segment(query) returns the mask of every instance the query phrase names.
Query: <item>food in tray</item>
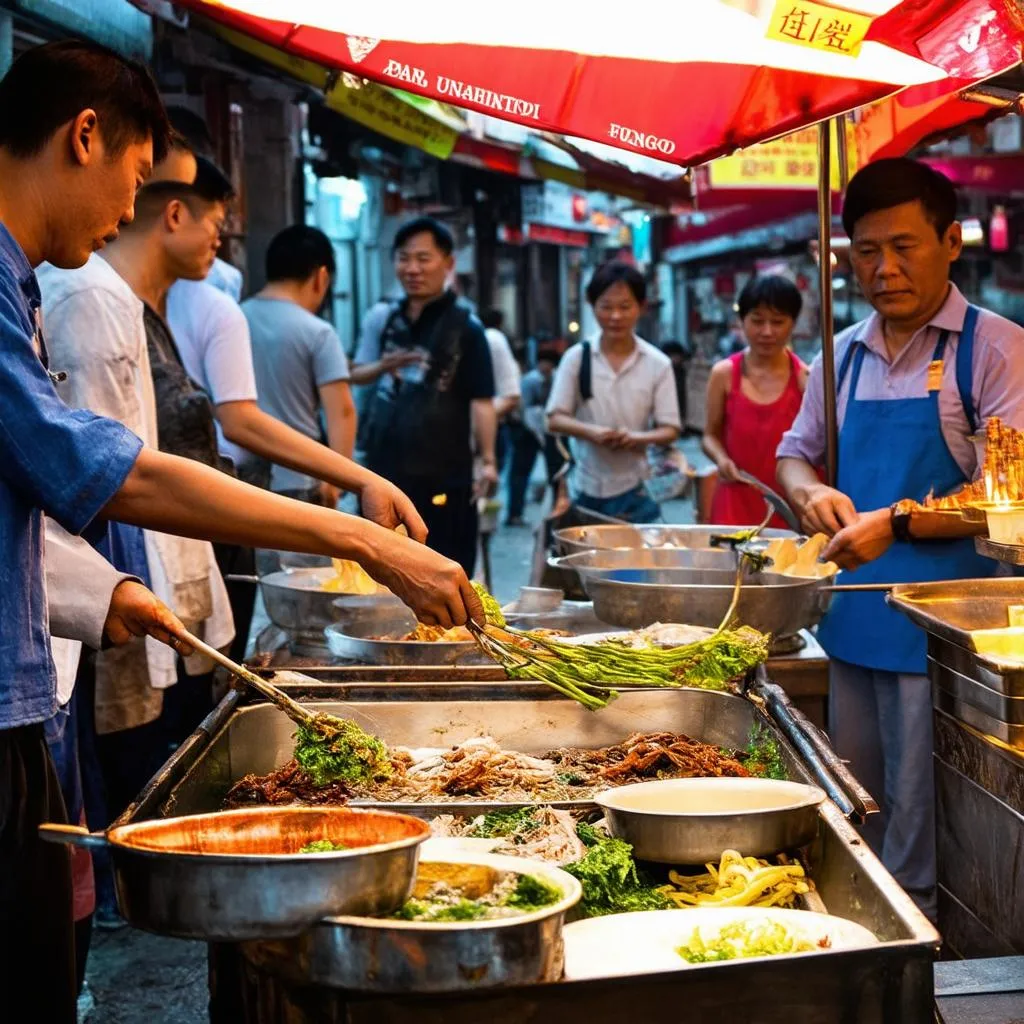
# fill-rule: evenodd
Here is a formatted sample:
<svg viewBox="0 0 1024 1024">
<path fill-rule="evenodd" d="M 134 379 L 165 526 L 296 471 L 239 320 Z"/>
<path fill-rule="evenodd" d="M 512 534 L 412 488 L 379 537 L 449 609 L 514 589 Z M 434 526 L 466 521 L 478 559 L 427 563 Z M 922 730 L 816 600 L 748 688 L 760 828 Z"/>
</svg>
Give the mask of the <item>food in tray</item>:
<svg viewBox="0 0 1024 1024">
<path fill-rule="evenodd" d="M 794 538 L 780 538 L 770 541 L 763 553 L 763 557 L 771 560 L 771 564 L 765 571 L 793 577 L 810 578 L 825 578 L 834 576 L 839 572 L 836 563 L 819 561 L 829 539 L 825 534 L 819 533 L 798 544 Z"/>
<path fill-rule="evenodd" d="M 299 849 L 299 853 L 324 853 L 344 851 L 350 849 L 349 844 L 321 839 L 312 841 L 306 844 Z"/>
<path fill-rule="evenodd" d="M 335 593 L 341 593 L 366 596 L 389 593 L 388 589 L 375 582 L 357 562 L 337 559 L 332 559 L 334 575 L 323 582 L 321 586 L 323 590 Z"/>
<path fill-rule="evenodd" d="M 496 840 L 491 850 L 495 853 L 542 860 L 557 864 L 567 864 L 577 861 L 585 855 L 587 848 L 577 833 L 577 821 L 570 811 L 547 806 L 529 806 L 506 810 L 503 809 L 469 818 L 446 814 L 438 816 L 431 823 L 432 836 L 445 839 Z"/>
<path fill-rule="evenodd" d="M 752 924 L 734 923 L 725 926 L 715 935 L 706 938 L 699 929 L 694 930 L 689 939 L 676 949 L 677 954 L 690 964 L 714 963 L 740 958 L 750 958 L 808 952 L 830 948 L 831 942 L 827 934 L 814 941 L 800 934 L 795 934 L 778 921 L 766 921 Z"/>
<path fill-rule="evenodd" d="M 658 889 L 666 898 L 678 907 L 701 906 L 778 906 L 787 907 L 796 903 L 798 897 L 811 891 L 803 867 L 800 863 L 773 864 L 766 860 L 743 856 L 735 850 L 725 850 L 718 865 L 708 862 L 706 873 L 695 875 L 682 874 L 674 869 L 669 872 L 669 884 Z"/>
<path fill-rule="evenodd" d="M 345 777 L 332 776 L 327 793 L 318 788 L 316 778 L 293 760 L 268 776 L 249 775 L 238 781 L 226 796 L 226 807 L 296 803 L 341 803 L 351 798 L 388 802 L 438 802 L 471 799 L 537 803 L 554 800 L 588 799 L 601 790 L 645 779 L 722 776 L 745 777 L 770 776 L 781 768 L 777 745 L 772 737 L 753 733 L 747 750 L 731 750 L 704 743 L 682 734 L 664 733 L 633 734 L 621 743 L 598 749 L 564 748 L 536 756 L 502 749 L 491 737 L 474 737 L 445 750 L 393 748 L 386 762 L 381 752 L 387 750 L 379 739 L 355 734 L 350 753 L 357 755 L 353 763 L 337 756 Z M 314 769 L 322 769 L 322 750 L 315 749 Z"/>
<path fill-rule="evenodd" d="M 1009 661 L 1024 662 L 1024 626 L 1012 626 L 1004 628 L 974 630 L 970 632 L 971 641 L 978 654 Z"/>
<path fill-rule="evenodd" d="M 355 784 L 389 777 L 392 770 L 388 749 L 378 738 L 366 732 L 354 722 L 323 714 L 317 714 L 310 724 L 300 725 L 296 734 L 295 760 L 316 785 L 322 786 L 334 782 L 347 782 Z"/>
<path fill-rule="evenodd" d="M 480 864 L 461 864 L 430 861 L 420 863 L 413 892 L 410 898 L 393 916 L 398 920 L 432 923 L 444 923 L 494 920 L 525 915 L 558 903 L 565 895 L 557 885 L 531 874 L 502 871 Z"/>
</svg>

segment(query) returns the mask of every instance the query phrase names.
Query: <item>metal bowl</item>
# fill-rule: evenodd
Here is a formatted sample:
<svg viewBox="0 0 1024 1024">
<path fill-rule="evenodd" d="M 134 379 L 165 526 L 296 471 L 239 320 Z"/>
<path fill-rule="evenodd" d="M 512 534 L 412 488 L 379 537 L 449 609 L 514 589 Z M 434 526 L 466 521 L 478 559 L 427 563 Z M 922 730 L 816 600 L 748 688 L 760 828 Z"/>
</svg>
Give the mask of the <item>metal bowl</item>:
<svg viewBox="0 0 1024 1024">
<path fill-rule="evenodd" d="M 281 943 L 250 943 L 245 948 L 245 955 L 259 964 L 289 973 L 296 981 L 367 992 L 422 993 L 480 989 L 556 981 L 561 979 L 564 961 L 562 931 L 565 915 L 582 897 L 580 883 L 567 872 L 543 862 L 507 856 L 459 851 L 457 855 L 424 857 L 420 863 L 476 865 L 502 872 L 533 875 L 559 887 L 565 895 L 560 901 L 528 915 L 485 921 L 431 923 L 347 916 L 326 918 L 298 939 Z"/>
<path fill-rule="evenodd" d="M 823 790 L 800 783 L 765 779 L 721 777 L 659 780 L 623 786 L 596 795 L 595 802 L 602 807 L 612 834 L 632 844 L 636 858 L 669 864 L 692 865 L 718 861 L 724 849 L 737 849 L 747 856 L 762 857 L 807 845 L 817 834 L 819 805 L 826 799 Z"/>
<path fill-rule="evenodd" d="M 475 641 L 459 642 L 438 642 L 410 641 L 399 639 L 416 628 L 416 617 L 404 606 L 397 610 L 391 608 L 353 615 L 348 622 L 332 624 L 326 627 L 323 634 L 333 656 L 357 664 L 393 666 L 489 664 L 490 660 Z"/>
<path fill-rule="evenodd" d="M 711 538 L 716 535 L 733 533 L 739 528 L 734 525 L 652 525 L 631 526 L 607 525 L 586 525 L 558 530 L 554 532 L 555 543 L 561 554 L 567 555 L 592 550 L 611 550 L 652 548 L 703 550 L 711 549 Z M 799 534 L 783 529 L 769 528 L 761 531 L 760 537 L 766 540 L 781 538 L 798 538 Z"/>
<path fill-rule="evenodd" d="M 380 914 L 395 911 L 407 897 L 413 884 L 419 845 L 429 837 L 429 825 L 417 818 L 385 811 L 334 807 L 288 807 L 246 809 L 145 821 L 116 827 L 102 835 L 67 826 L 41 825 L 40 835 L 47 840 L 110 850 L 120 913 L 134 927 L 168 936 L 215 941 L 227 941 L 296 935 L 326 915 L 338 913 Z M 347 844 L 348 850 L 304 855 L 299 848 L 318 838 Z"/>
<path fill-rule="evenodd" d="M 669 622 L 717 628 L 725 615 L 733 598 L 736 574 L 732 569 L 698 568 L 603 568 L 598 565 L 590 569 L 578 568 L 584 588 L 593 601 L 595 614 L 602 622 L 630 629 L 643 628 L 658 622 Z M 816 624 L 828 608 L 832 593 L 825 588 L 833 583 L 834 577 L 813 578 L 789 577 L 772 573 L 750 575 L 743 583 L 736 611 L 737 621 L 779 639 L 790 637 Z M 602 556 L 635 556 L 642 553 L 602 552 Z M 643 556 L 685 553 L 643 552 Z"/>
</svg>

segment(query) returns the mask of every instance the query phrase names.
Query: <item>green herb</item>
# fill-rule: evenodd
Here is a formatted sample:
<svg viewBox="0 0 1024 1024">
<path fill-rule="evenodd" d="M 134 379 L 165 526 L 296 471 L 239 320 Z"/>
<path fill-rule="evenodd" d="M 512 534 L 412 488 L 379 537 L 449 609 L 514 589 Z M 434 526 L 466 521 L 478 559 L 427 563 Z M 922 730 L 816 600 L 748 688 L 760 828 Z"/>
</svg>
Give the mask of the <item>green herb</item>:
<svg viewBox="0 0 1024 1024">
<path fill-rule="evenodd" d="M 738 922 L 724 927 L 714 939 L 704 940 L 698 931 L 694 931 L 688 942 L 677 948 L 676 952 L 689 963 L 712 963 L 741 958 L 769 956 L 813 951 L 821 947 L 806 939 L 793 936 L 781 923 L 772 922 L 749 926 Z"/>
<path fill-rule="evenodd" d="M 481 583 L 473 581 L 472 585 L 483 605 L 487 624 L 499 627 L 506 627 L 506 621 L 499 602 L 486 589 Z"/>
<path fill-rule="evenodd" d="M 524 875 L 519 877 L 516 889 L 504 903 L 508 906 L 515 907 L 525 913 L 530 913 L 558 902 L 563 896 L 562 891 L 555 885 L 534 876 Z"/>
<path fill-rule="evenodd" d="M 576 832 L 578 837 L 585 846 L 591 847 L 605 841 L 609 838 L 607 834 L 593 825 L 585 822 L 579 822 L 576 826 Z"/>
<path fill-rule="evenodd" d="M 485 814 L 482 821 L 467 834 L 475 838 L 507 838 L 533 830 L 539 826 L 535 816 L 536 807 L 522 807 L 517 809 L 499 810 Z"/>
<path fill-rule="evenodd" d="M 329 840 L 315 840 L 300 848 L 299 853 L 319 853 L 343 851 L 349 849 L 347 844 L 339 842 L 333 842 Z"/>
<path fill-rule="evenodd" d="M 638 911 L 667 909 L 674 905 L 659 890 L 640 875 L 632 855 L 632 846 L 620 839 L 604 838 L 591 845 L 585 856 L 575 863 L 566 866 L 565 870 L 581 881 L 583 896 L 580 906 L 587 917 Z"/>
<path fill-rule="evenodd" d="M 489 914 L 494 906 L 462 898 L 457 903 L 441 905 L 430 901 L 410 899 L 393 916 L 398 919 L 412 921 L 449 922 L 456 921 L 471 921 L 483 919 Z"/>
<path fill-rule="evenodd" d="M 317 786 L 324 786 L 333 782 L 366 783 L 390 777 L 392 770 L 388 749 L 380 739 L 367 733 L 354 722 L 339 719 L 332 715 L 318 714 L 311 723 L 300 725 L 296 734 L 295 759 Z"/>
<path fill-rule="evenodd" d="M 779 780 L 786 780 L 788 776 L 782 757 L 781 749 L 775 736 L 767 726 L 756 721 L 751 730 L 745 757 L 742 762 L 757 777 Z"/>
<path fill-rule="evenodd" d="M 721 630 L 693 643 L 669 648 L 653 645 L 638 647 L 613 639 L 586 645 L 568 644 L 542 634 L 501 630 L 489 625 L 481 640 L 485 650 L 503 667 L 510 678 L 545 682 L 564 695 L 576 700 L 592 710 L 603 708 L 618 695 L 616 688 L 689 686 L 717 690 L 725 689 L 728 683 L 765 660 L 768 654 L 769 637 L 748 627 Z"/>
</svg>

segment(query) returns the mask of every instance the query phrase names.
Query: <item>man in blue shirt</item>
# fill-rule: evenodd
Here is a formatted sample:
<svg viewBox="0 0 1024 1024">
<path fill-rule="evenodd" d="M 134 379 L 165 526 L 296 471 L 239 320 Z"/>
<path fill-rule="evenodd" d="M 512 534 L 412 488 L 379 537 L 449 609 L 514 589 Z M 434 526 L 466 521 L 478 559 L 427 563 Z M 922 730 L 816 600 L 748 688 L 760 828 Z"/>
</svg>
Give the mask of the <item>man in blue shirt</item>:
<svg viewBox="0 0 1024 1024">
<path fill-rule="evenodd" d="M 398 489 L 363 469 L 352 474 L 368 522 L 250 488 L 219 471 L 147 448 L 123 425 L 62 404 L 47 369 L 34 267 L 45 261 L 66 269 L 80 266 L 133 216 L 135 193 L 167 146 L 168 126 L 156 86 L 146 69 L 94 44 L 66 41 L 30 50 L 16 61 L 0 84 L 0 619 L 0 989 L 8 1016 L 63 1024 L 76 1020 L 70 879 L 66 851 L 38 841 L 37 824 L 66 817 L 42 726 L 57 711 L 56 676 L 49 645 L 43 563 L 43 512 L 73 534 L 110 519 L 189 537 L 353 558 L 412 607 L 422 620 L 448 626 L 484 616 L 480 604 L 460 566 L 387 529 L 415 516 L 407 499 Z"/>
</svg>

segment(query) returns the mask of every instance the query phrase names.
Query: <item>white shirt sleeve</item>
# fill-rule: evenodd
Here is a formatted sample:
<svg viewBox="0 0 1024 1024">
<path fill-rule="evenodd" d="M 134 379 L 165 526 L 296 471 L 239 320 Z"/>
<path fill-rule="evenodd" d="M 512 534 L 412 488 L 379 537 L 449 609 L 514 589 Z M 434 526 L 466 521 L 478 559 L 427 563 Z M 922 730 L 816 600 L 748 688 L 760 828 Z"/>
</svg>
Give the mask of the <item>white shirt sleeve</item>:
<svg viewBox="0 0 1024 1024">
<path fill-rule="evenodd" d="M 577 343 L 568 350 L 561 360 L 555 373 L 552 388 L 545 412 L 549 416 L 555 413 L 563 413 L 572 417 L 576 417 L 580 404 L 579 379 L 582 345 Z"/>
<path fill-rule="evenodd" d="M 201 353 L 204 381 L 214 405 L 237 401 L 256 401 L 257 391 L 248 323 L 240 307 L 222 293 L 214 291 L 218 301 L 210 301 L 204 320 L 196 325 L 202 332 L 202 348 Z"/>
<path fill-rule="evenodd" d="M 495 328 L 488 328 L 485 332 L 490 349 L 495 388 L 495 394 L 497 398 L 519 397 L 521 392 L 521 372 L 512 352 L 510 344 L 504 333 Z"/>
</svg>

